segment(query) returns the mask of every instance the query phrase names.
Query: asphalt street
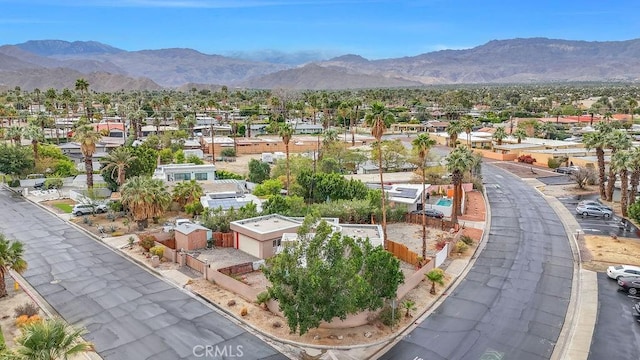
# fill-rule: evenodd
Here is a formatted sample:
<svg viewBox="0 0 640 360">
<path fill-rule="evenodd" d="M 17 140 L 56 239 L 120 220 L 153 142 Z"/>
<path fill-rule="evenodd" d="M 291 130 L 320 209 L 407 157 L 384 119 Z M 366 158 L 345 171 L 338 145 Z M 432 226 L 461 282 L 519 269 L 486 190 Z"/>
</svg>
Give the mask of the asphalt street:
<svg viewBox="0 0 640 360">
<path fill-rule="evenodd" d="M 617 281 L 608 278 L 605 273 L 598 273 L 598 309 L 597 324 L 592 339 L 588 360 L 627 360 L 640 358 L 640 325 L 631 306 L 640 299 L 631 297 L 622 291 L 618 291 Z"/>
<path fill-rule="evenodd" d="M 104 359 L 197 359 L 240 357 L 244 359 L 288 359 L 266 343 L 189 294 L 173 286 L 127 259 L 45 210 L 3 188 L 0 192 L 0 229 L 8 239 L 15 239 L 25 243 L 25 256 L 29 267 L 23 276 L 60 315 L 73 325 L 87 327 L 86 339 L 95 343 L 97 351 Z"/>
<path fill-rule="evenodd" d="M 484 163 L 483 174 L 491 210 L 491 226 L 487 243 L 465 278 L 431 315 L 381 358 L 414 360 L 501 359 L 537 360 L 550 358 L 563 325 L 570 297 L 573 272 L 573 259 L 566 233 L 557 215 L 537 191 L 506 171 Z"/>
</svg>

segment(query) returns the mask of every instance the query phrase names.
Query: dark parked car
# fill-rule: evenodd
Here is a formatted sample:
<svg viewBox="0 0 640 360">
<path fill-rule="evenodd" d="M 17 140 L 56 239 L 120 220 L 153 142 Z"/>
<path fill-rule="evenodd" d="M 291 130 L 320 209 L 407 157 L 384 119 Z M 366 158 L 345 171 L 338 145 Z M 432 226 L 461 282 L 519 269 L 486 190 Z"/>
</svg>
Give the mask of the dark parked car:
<svg viewBox="0 0 640 360">
<path fill-rule="evenodd" d="M 622 290 L 626 292 L 631 295 L 637 295 L 640 290 L 640 278 L 636 277 L 623 277 L 618 279 L 618 283 L 620 290 Z"/>
<path fill-rule="evenodd" d="M 423 210 L 416 210 L 411 212 L 411 214 L 413 214 L 422 215 L 424 211 L 424 213 L 427 217 L 438 218 L 440 219 L 444 217 L 444 215 L 441 211 L 433 209 L 425 209 Z"/>
<path fill-rule="evenodd" d="M 36 181 L 34 185 L 34 189 L 38 190 L 42 190 L 45 189 L 45 181 L 43 180 L 36 180 Z"/>
</svg>

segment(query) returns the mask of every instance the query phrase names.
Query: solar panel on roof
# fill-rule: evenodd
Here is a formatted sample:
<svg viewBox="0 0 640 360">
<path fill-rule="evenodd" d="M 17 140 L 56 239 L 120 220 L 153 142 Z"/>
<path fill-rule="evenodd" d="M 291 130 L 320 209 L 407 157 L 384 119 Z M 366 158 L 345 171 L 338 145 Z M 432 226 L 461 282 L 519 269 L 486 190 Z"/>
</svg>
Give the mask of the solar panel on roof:
<svg viewBox="0 0 640 360">
<path fill-rule="evenodd" d="M 392 195 L 395 197 L 412 199 L 416 197 L 418 191 L 417 189 L 407 188 L 403 188 L 399 187 L 395 190 L 399 193 Z"/>
</svg>

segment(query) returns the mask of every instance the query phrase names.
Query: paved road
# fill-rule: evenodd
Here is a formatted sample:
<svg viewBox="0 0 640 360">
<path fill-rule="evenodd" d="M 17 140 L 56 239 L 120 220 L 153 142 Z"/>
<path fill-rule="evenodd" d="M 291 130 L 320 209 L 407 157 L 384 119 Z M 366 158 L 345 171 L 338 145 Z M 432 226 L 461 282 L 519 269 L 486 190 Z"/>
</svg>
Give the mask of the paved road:
<svg viewBox="0 0 640 360">
<path fill-rule="evenodd" d="M 0 192 L 0 230 L 10 239 L 17 239 L 26 244 L 25 256 L 30 268 L 24 274 L 26 279 L 53 307 L 63 317 L 72 324 L 86 327 L 89 331 L 87 339 L 94 342 L 99 353 L 104 359 L 155 359 L 213 358 L 214 353 L 239 356 L 242 350 L 243 359 L 288 359 L 265 343 L 187 293 L 176 288 L 86 235 L 55 216 L 3 188 Z M 204 356 L 207 345 L 212 356 Z"/>
<path fill-rule="evenodd" d="M 598 273 L 598 309 L 597 324 L 593 336 L 588 360 L 627 360 L 640 358 L 640 325 L 634 315 L 633 304 L 640 299 L 629 297 L 625 292 L 617 291 L 618 286 L 616 281 L 608 278 L 605 273 Z"/>
<path fill-rule="evenodd" d="M 570 296 L 573 272 L 573 259 L 567 237 L 558 217 L 537 191 L 504 170 L 485 164 L 483 170 L 487 193 L 491 208 L 491 226 L 489 238 L 484 249 L 463 281 L 429 317 L 388 352 L 381 359 L 417 360 L 494 359 L 549 359 L 562 328 Z"/>
</svg>

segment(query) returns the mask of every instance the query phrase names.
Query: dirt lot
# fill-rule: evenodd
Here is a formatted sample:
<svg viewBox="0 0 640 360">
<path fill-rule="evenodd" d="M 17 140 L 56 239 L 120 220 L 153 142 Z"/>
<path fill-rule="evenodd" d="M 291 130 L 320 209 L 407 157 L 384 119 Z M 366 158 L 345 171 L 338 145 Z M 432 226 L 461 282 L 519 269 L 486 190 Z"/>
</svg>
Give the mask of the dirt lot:
<svg viewBox="0 0 640 360">
<path fill-rule="evenodd" d="M 636 239 L 622 238 L 615 239 L 610 236 L 592 235 L 587 235 L 579 239 L 579 244 L 585 247 L 587 251 L 582 250 L 581 254 L 583 258 L 583 268 L 596 271 L 606 271 L 607 266 L 623 264 L 640 266 L 640 240 Z"/>
<path fill-rule="evenodd" d="M 261 154 L 252 154 L 250 155 L 243 155 L 236 157 L 236 161 L 232 162 L 217 161 L 215 165 L 216 165 L 216 169 L 230 171 L 237 174 L 244 175 L 248 175 L 248 164 L 251 159 L 261 160 Z"/>
</svg>

